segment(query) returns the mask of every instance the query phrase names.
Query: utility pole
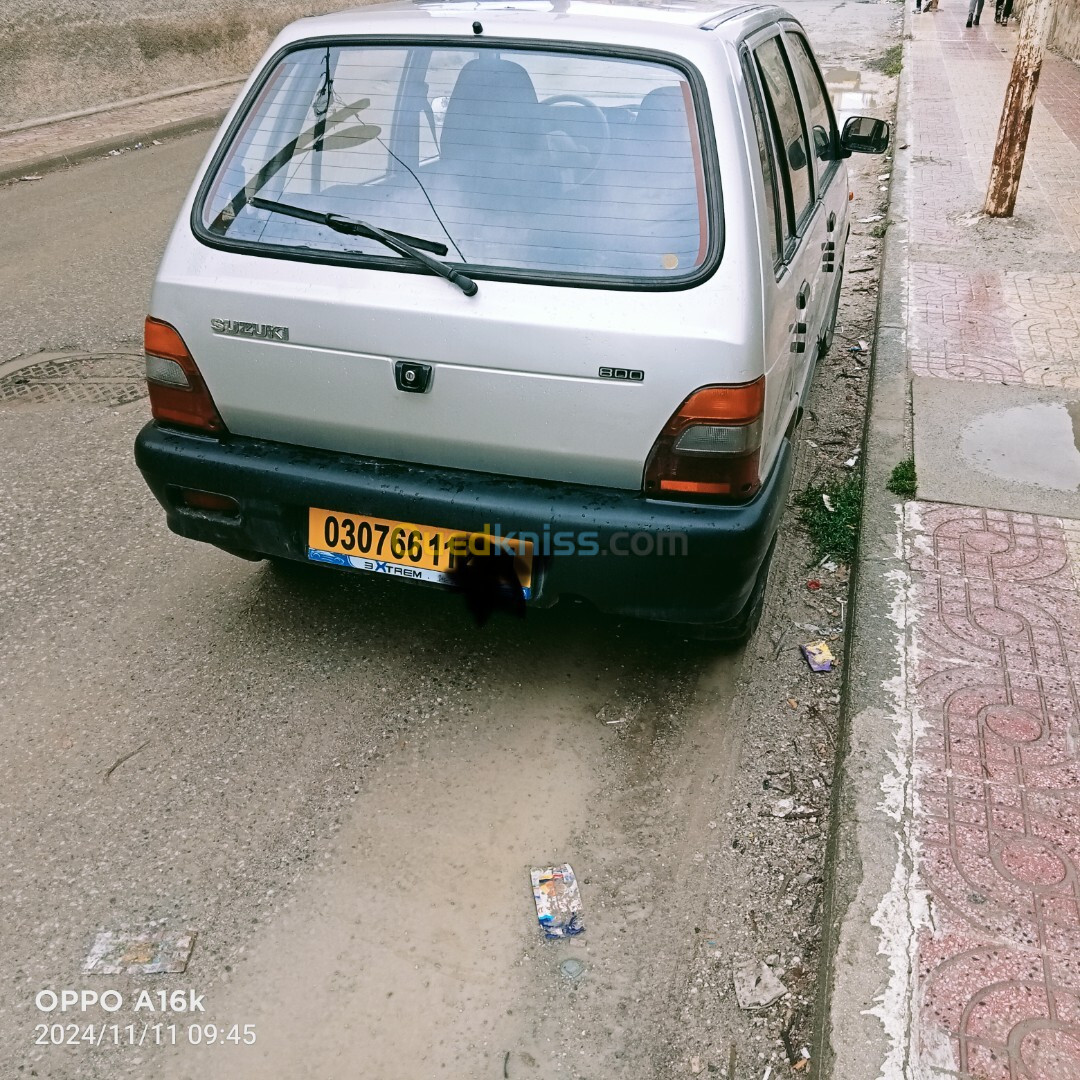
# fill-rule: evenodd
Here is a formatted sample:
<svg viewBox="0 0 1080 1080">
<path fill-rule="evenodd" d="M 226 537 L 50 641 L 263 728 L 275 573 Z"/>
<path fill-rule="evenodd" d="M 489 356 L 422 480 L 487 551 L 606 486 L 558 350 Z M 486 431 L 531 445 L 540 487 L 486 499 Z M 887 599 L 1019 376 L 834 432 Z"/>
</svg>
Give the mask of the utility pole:
<svg viewBox="0 0 1080 1080">
<path fill-rule="evenodd" d="M 1053 16 L 1053 0 L 1027 0 L 1021 17 L 1018 43 L 1003 108 L 984 209 L 985 214 L 994 217 L 1009 217 L 1013 215 L 1042 64 L 1043 53 Z"/>
</svg>

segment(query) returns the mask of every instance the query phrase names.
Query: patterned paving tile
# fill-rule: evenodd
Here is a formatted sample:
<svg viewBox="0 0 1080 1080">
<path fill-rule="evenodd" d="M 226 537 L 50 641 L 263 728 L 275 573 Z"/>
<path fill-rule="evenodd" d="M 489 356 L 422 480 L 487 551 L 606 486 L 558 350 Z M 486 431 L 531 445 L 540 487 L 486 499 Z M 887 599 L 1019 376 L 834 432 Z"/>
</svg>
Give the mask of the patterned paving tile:
<svg viewBox="0 0 1080 1080">
<path fill-rule="evenodd" d="M 916 702 L 925 728 L 916 748 L 917 819 L 921 882 L 929 894 L 932 924 L 919 941 L 920 1037 L 924 1054 L 945 1044 L 960 1075 L 985 1080 L 1078 1080 L 1080 1071 L 1080 610 L 1070 553 L 1076 550 L 1077 529 L 1070 523 L 1029 515 L 947 506 L 924 506 L 908 543 L 917 615 L 912 652 Z"/>
<path fill-rule="evenodd" d="M 942 264 L 913 261 L 910 265 L 909 294 L 909 344 L 914 374 L 1064 388 L 1080 387 L 1080 272 L 1068 274 L 974 270 Z"/>
<path fill-rule="evenodd" d="M 1001 299 L 1005 316 L 1010 323 L 1015 352 L 1023 371 L 1023 379 L 1027 384 L 1060 387 L 1080 387 L 1080 272 L 1072 274 L 1022 273 L 1002 275 Z"/>
<path fill-rule="evenodd" d="M 1080 523 L 1032 515 L 945 505 L 921 505 L 906 539 L 913 594 L 908 670 L 918 726 L 914 779 L 918 871 L 931 916 L 913 960 L 918 982 L 916 1053 L 928 1068 L 912 1075 L 956 1076 L 957 1080 L 1080 1080 Z M 1016 29 L 987 25 L 965 29 L 966 3 L 945 1 L 940 11 L 913 19 L 904 57 L 915 90 L 910 110 L 912 173 L 907 210 L 911 258 L 907 286 L 907 340 L 912 373 L 942 378 L 1063 388 L 1080 386 L 1080 67 L 1047 55 L 1029 140 L 1015 217 L 1006 223 L 980 218 L 1016 36 Z"/>
<path fill-rule="evenodd" d="M 926 505 L 921 508 L 922 533 L 908 539 L 906 555 L 913 571 L 983 580 L 995 579 L 1015 583 L 1028 582 L 1072 591 L 1075 583 L 1068 553 L 1074 541 L 1080 551 L 1080 524 L 1027 514 L 949 505 Z"/>
<path fill-rule="evenodd" d="M 996 382 L 1023 383 L 1024 376 L 1013 333 L 1013 316 L 1004 301 L 1001 275 L 995 270 L 979 271 L 939 264 L 912 261 L 909 268 L 909 347 L 913 373 Z"/>
<path fill-rule="evenodd" d="M 909 334 L 913 373 L 938 377 L 1065 388 L 1080 387 L 1080 67 L 1052 54 L 1046 57 L 1024 165 L 1016 217 L 1009 223 L 974 229 L 985 194 L 1016 33 L 992 24 L 965 30 L 966 5 L 951 3 L 933 15 L 915 18 L 905 61 L 911 67 L 917 92 L 911 115 L 914 151 L 909 233 L 923 257 L 936 249 L 942 251 L 942 262 L 912 262 L 909 289 Z M 1041 255 L 1049 251 L 1059 260 L 1075 256 L 1076 272 L 1049 273 L 1039 269 Z M 988 233 L 1009 256 L 998 261 L 981 253 Z M 1030 256 L 1026 265 L 1016 257 L 1026 246 Z M 959 252 L 967 252 L 965 265 L 953 265 Z"/>
</svg>

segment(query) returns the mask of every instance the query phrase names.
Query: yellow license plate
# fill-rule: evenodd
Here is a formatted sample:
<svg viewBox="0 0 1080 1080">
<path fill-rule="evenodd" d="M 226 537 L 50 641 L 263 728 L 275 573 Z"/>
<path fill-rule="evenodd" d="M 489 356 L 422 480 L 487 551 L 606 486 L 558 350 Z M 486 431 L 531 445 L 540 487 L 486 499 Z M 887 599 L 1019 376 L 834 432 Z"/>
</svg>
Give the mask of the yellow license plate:
<svg viewBox="0 0 1080 1080">
<path fill-rule="evenodd" d="M 309 507 L 308 560 L 416 580 L 454 586 L 453 570 L 470 554 L 485 556 L 500 548 L 513 551 L 515 572 L 527 600 L 531 597 L 533 549 L 531 542 L 484 533 L 472 533 Z"/>
</svg>

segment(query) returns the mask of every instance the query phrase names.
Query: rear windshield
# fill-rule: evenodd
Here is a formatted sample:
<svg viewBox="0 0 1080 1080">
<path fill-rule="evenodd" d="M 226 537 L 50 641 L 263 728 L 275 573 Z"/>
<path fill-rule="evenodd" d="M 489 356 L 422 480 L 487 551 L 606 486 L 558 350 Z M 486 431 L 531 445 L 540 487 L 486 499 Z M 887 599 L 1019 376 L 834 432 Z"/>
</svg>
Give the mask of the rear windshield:
<svg viewBox="0 0 1080 1080">
<path fill-rule="evenodd" d="M 567 52 L 422 45 L 321 44 L 294 49 L 281 57 L 261 84 L 196 207 L 196 218 L 212 239 L 301 256 L 378 265 L 403 258 L 374 240 L 336 230 L 317 216 L 333 214 L 446 247 L 445 261 L 494 273 L 579 275 L 657 281 L 684 279 L 700 268 L 710 248 L 705 180 L 691 85 L 683 71 L 662 61 Z"/>
</svg>

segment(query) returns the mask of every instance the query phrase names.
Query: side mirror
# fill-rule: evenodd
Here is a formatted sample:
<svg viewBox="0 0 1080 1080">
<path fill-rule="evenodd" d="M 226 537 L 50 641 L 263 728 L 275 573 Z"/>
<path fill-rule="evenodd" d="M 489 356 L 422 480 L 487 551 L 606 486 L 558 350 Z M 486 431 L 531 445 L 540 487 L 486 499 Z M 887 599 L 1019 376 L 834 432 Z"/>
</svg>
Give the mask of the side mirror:
<svg viewBox="0 0 1080 1080">
<path fill-rule="evenodd" d="M 841 138 L 841 148 L 845 157 L 854 152 L 863 153 L 881 154 L 888 148 L 890 129 L 888 122 L 868 116 L 853 116 L 846 121 Z"/>
</svg>

